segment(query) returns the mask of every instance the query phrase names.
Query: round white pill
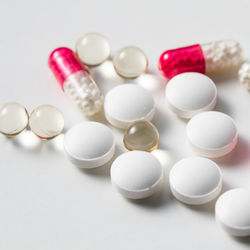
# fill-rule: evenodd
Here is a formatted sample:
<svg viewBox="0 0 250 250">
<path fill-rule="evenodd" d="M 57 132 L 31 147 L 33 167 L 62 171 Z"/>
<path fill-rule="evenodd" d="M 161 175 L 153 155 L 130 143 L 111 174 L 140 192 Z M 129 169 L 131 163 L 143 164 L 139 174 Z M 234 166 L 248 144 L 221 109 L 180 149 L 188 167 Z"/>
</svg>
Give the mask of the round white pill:
<svg viewBox="0 0 250 250">
<path fill-rule="evenodd" d="M 106 126 L 100 123 L 87 121 L 78 124 L 74 126 L 65 134 L 64 141 L 64 149 L 66 154 L 71 162 L 76 165 L 82 168 L 93 168 L 101 166 L 108 162 L 114 154 L 115 148 L 115 142 L 114 137 L 111 130 Z"/>
<path fill-rule="evenodd" d="M 210 160 L 206 158 L 198 157 L 189 157 L 191 158 L 186 158 L 176 163 L 173 167 L 170 172 L 169 179 L 170 186 L 172 193 L 175 197 L 177 199 L 184 203 L 192 205 L 197 205 L 206 203 L 212 200 L 218 196 L 221 191 L 222 185 L 222 177 L 221 172 L 217 164 Z"/>
<path fill-rule="evenodd" d="M 175 113 L 179 116 L 183 118 L 190 118 L 199 113 L 206 111 L 213 110 L 216 104 L 217 93 L 217 89 L 214 83 L 210 78 L 203 74 L 197 73 L 189 72 L 187 73 L 183 73 L 176 76 L 169 81 L 166 87 L 166 97 L 169 108 Z"/>
<path fill-rule="evenodd" d="M 220 196 L 216 203 L 215 210 L 216 220 L 222 227 L 225 230 L 230 234 L 234 236 L 250 236 L 250 190 L 242 188 L 236 188 L 226 192 Z"/>
<path fill-rule="evenodd" d="M 141 120 L 151 121 L 153 117 L 155 112 L 155 103 L 152 94 L 145 89 L 137 85 L 133 84 L 125 84 L 116 87 L 110 90 L 105 97 L 104 106 L 105 115 L 108 121 L 114 126 L 119 128 L 126 129 L 129 124 Z"/>
<path fill-rule="evenodd" d="M 199 155 L 212 158 L 217 158 L 225 155 L 231 152 L 235 147 L 237 143 L 238 138 L 238 134 L 236 125 L 231 117 L 223 113 L 214 111 L 207 111 L 199 114 L 195 116 L 188 122 L 186 131 L 187 137 L 193 148 Z"/>
<path fill-rule="evenodd" d="M 145 198 L 150 196 L 154 193 L 160 188 L 163 178 L 163 168 L 160 162 L 155 156 L 150 153 L 143 151 L 132 151 L 121 154 L 114 162 L 111 167 L 111 179 L 113 186 L 115 186 L 120 193 L 127 198 L 134 199 L 140 199 Z"/>
<path fill-rule="evenodd" d="M 110 55 L 110 45 L 107 39 L 103 35 L 96 33 L 88 33 L 78 40 L 76 46 L 76 52 L 80 60 L 85 64 L 91 66 L 95 66 L 100 64 L 107 60 Z"/>
</svg>

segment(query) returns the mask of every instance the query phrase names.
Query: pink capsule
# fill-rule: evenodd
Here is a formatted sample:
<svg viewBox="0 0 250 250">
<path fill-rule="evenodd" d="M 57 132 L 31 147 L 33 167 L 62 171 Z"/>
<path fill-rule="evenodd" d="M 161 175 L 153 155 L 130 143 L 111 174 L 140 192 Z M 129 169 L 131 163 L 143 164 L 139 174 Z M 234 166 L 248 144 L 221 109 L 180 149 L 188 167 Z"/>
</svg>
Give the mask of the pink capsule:
<svg viewBox="0 0 250 250">
<path fill-rule="evenodd" d="M 159 63 L 158 67 L 161 72 L 166 78 L 170 79 L 176 75 L 181 73 L 188 72 L 197 72 L 201 73 L 206 74 L 231 70 L 234 70 L 238 68 L 242 62 L 242 50 L 240 45 L 238 42 L 230 40 L 226 40 L 224 41 L 220 41 L 208 43 L 203 45 L 197 44 L 181 48 L 174 49 L 163 52 L 159 59 Z"/>
<path fill-rule="evenodd" d="M 75 53 L 69 48 L 62 47 L 54 50 L 50 55 L 48 61 L 49 66 L 54 75 L 64 91 L 83 112 L 86 116 L 91 116 L 98 112 L 101 108 L 103 104 L 103 97 L 100 90 L 84 65 L 80 61 L 77 57 Z"/>
</svg>

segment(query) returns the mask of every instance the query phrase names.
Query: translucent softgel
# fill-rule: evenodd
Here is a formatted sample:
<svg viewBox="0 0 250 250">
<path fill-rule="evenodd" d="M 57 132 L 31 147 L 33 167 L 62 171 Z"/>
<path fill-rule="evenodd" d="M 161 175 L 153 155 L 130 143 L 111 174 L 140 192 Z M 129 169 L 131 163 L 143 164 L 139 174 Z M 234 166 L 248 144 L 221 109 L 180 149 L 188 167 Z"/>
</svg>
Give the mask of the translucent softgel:
<svg viewBox="0 0 250 250">
<path fill-rule="evenodd" d="M 17 135 L 25 129 L 28 124 L 28 114 L 25 108 L 21 105 L 17 103 L 9 103 L 2 105 L 0 108 L 0 132 L 9 137 L 12 137 Z"/>
<path fill-rule="evenodd" d="M 30 128 L 34 133 L 35 134 L 42 139 L 51 139 L 60 134 L 62 131 L 64 127 L 64 119 L 62 114 L 56 107 L 49 105 L 43 105 L 38 107 L 31 113 L 29 122 Z"/>
</svg>

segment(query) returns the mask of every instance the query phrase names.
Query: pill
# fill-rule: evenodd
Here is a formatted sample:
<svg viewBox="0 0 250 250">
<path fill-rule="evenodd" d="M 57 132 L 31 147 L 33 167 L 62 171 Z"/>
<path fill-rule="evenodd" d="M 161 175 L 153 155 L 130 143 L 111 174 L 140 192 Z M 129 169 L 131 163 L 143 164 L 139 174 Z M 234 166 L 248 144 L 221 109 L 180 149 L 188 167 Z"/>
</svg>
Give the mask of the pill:
<svg viewBox="0 0 250 250">
<path fill-rule="evenodd" d="M 78 124 L 69 129 L 65 135 L 64 140 L 64 149 L 66 154 L 71 162 L 75 165 L 82 168 L 93 168 L 101 166 L 108 162 L 113 157 L 115 150 L 115 142 L 113 134 L 111 130 L 105 125 L 97 122 L 87 121 Z"/>
<path fill-rule="evenodd" d="M 148 197 L 160 189 L 162 183 L 163 177 L 163 168 L 160 162 L 155 156 L 150 153 L 143 151 L 130 151 L 120 155 L 113 163 L 111 167 L 111 180 L 113 185 L 124 197 L 132 199 L 140 199 Z"/>
<path fill-rule="evenodd" d="M 51 139 L 59 135 L 63 131 L 64 125 L 64 118 L 61 112 L 55 107 L 51 105 L 41 105 L 31 112 L 29 121 L 29 125 L 32 132 L 38 136 L 40 138 L 46 140 Z"/>
<path fill-rule="evenodd" d="M 200 155 L 206 157 L 212 158 L 216 158 L 221 157 L 231 152 L 235 147 L 237 143 L 238 139 L 238 135 L 237 128 L 233 119 L 229 116 L 223 113 L 215 111 L 208 111 L 196 115 L 188 122 L 186 130 L 187 138 L 195 152 Z"/>
<path fill-rule="evenodd" d="M 139 150 L 146 151 L 150 152 L 157 148 L 159 143 L 159 134 L 157 128 L 151 123 L 147 121 L 138 121 L 136 122 L 131 124 L 125 132 L 124 139 L 123 137 L 124 146 L 129 150 Z"/>
<path fill-rule="evenodd" d="M 77 41 L 76 47 L 76 51 L 77 55 L 81 61 L 83 63 L 90 66 L 94 66 L 98 65 L 102 63 L 109 58 L 110 54 L 110 46 L 109 42 L 106 37 L 98 33 L 87 33 Z"/>
<path fill-rule="evenodd" d="M 27 127 L 29 118 L 27 111 L 23 105 L 13 102 L 9 103 L 7 103 L 1 106 L 0 109 L 0 133 L 1 133 L 9 137 L 13 137 L 18 135 L 20 133 Z"/>
<path fill-rule="evenodd" d="M 243 64 L 242 65 L 239 70 L 239 79 L 241 83 L 245 86 L 247 90 L 250 90 L 250 62 L 246 62 Z"/>
<path fill-rule="evenodd" d="M 186 158 L 177 162 L 172 168 L 169 175 L 169 180 L 171 191 L 175 198 L 184 203 L 191 205 L 197 205 L 204 204 L 214 199 L 218 196 L 221 191 L 222 185 L 222 177 L 221 172 L 219 168 L 216 163 L 206 158 L 200 157 L 189 157 L 191 158 Z"/>
<path fill-rule="evenodd" d="M 217 89 L 213 81 L 208 77 L 200 73 L 193 72 L 189 72 L 180 74 L 172 78 L 167 84 L 165 93 L 168 105 L 171 110 L 179 116 L 183 118 L 190 118 L 195 115 L 202 112 L 207 111 L 214 109 L 216 103 L 217 93 Z"/>
<path fill-rule="evenodd" d="M 132 123 L 140 120 L 144 120 L 149 121 L 153 118 L 155 111 L 155 103 L 152 94 L 148 91 L 142 87 L 134 84 L 124 84 L 116 87 L 110 90 L 106 95 L 104 103 L 104 107 L 105 115 L 108 121 L 114 126 L 120 128 L 125 129 Z"/>
<path fill-rule="evenodd" d="M 97 113 L 102 109 L 103 105 L 103 96 L 100 90 L 94 80 L 91 76 L 89 72 L 76 55 L 71 49 L 65 47 L 61 47 L 54 50 L 50 55 L 48 61 L 49 66 L 55 77 L 65 93 L 80 110 L 87 116 L 92 116 Z"/>
<path fill-rule="evenodd" d="M 232 189 L 222 194 L 218 199 L 215 206 L 215 212 L 216 220 L 218 223 L 225 231 L 234 236 L 238 236 L 242 237 L 246 236 L 250 236 L 250 190 L 245 188 L 235 188 L 237 189 Z"/>
<path fill-rule="evenodd" d="M 201 44 L 197 44 L 185 47 L 174 49 L 163 52 L 159 59 L 158 67 L 160 71 L 165 77 L 170 79 L 176 75 L 181 73 L 188 72 L 208 73 L 221 72 L 225 71 L 234 70 L 238 68 L 242 62 L 242 50 L 240 45 L 237 41 L 229 40 L 220 41 L 212 42 L 200 45 Z"/>
<path fill-rule="evenodd" d="M 146 72 L 148 65 L 148 60 L 145 54 L 142 50 L 138 48 L 133 46 L 128 46 L 130 47 L 125 47 L 119 50 L 115 55 L 113 61 L 114 68 L 115 70 L 118 74 L 119 75 L 124 78 L 135 78 L 139 76 L 143 73 Z"/>
</svg>

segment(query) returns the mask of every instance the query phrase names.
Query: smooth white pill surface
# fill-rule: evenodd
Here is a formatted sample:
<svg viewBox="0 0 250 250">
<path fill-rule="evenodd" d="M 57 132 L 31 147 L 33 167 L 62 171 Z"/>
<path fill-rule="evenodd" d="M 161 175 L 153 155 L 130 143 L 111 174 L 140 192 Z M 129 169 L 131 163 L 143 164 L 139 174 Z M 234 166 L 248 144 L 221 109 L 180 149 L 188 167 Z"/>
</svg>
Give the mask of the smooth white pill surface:
<svg viewBox="0 0 250 250">
<path fill-rule="evenodd" d="M 152 120 L 153 116 L 155 112 L 155 103 L 152 94 L 145 89 L 137 85 L 133 84 L 125 84 L 116 87 L 110 90 L 105 97 L 104 106 L 105 115 L 108 121 L 114 126 L 119 128 L 126 129 L 128 125 L 132 123 L 140 120 L 144 120 L 148 121 Z"/>
<path fill-rule="evenodd" d="M 186 130 L 187 137 L 193 148 L 199 155 L 212 158 L 216 158 L 221 157 L 231 152 L 235 147 L 237 143 L 238 138 L 238 134 L 236 125 L 231 117 L 223 113 L 214 111 L 207 111 L 199 114 L 195 116 L 188 122 Z"/>
<path fill-rule="evenodd" d="M 217 89 L 213 81 L 208 77 L 203 74 L 197 73 L 189 72 L 187 73 L 183 73 L 176 76 L 169 81 L 166 87 L 166 91 L 165 92 L 168 105 L 171 110 L 179 116 L 183 118 L 190 118 L 197 114 L 206 111 L 213 110 L 216 104 L 217 93 Z"/>
<path fill-rule="evenodd" d="M 115 149 L 115 142 L 114 137 L 111 130 L 106 126 L 100 123 L 87 121 L 78 124 L 74 126 L 65 134 L 64 141 L 64 146 L 65 152 L 68 157 L 72 163 L 82 168 L 93 168 L 101 166 L 108 162 L 112 157 L 114 153 Z"/>
<path fill-rule="evenodd" d="M 140 199 L 145 198 L 150 196 L 154 193 L 160 188 L 163 178 L 163 168 L 160 162 L 155 156 L 150 153 L 143 151 L 131 151 L 122 154 L 114 161 L 111 167 L 111 179 L 112 183 L 122 195 L 128 198 L 133 199 Z"/>
<path fill-rule="evenodd" d="M 170 187 L 173 195 L 179 200 L 184 203 L 192 205 L 197 205 L 206 203 L 212 200 L 218 196 L 221 191 L 222 185 L 222 179 L 221 172 L 217 164 L 210 160 L 206 158 L 200 157 L 189 157 L 191 158 L 186 158 L 176 163 L 173 167 L 170 172 L 169 179 Z"/>
<path fill-rule="evenodd" d="M 220 196 L 216 203 L 215 210 L 216 220 L 222 227 L 225 230 L 230 234 L 234 236 L 250 236 L 250 190 L 242 188 L 236 188 L 226 192 Z"/>
<path fill-rule="evenodd" d="M 91 66 L 95 66 L 100 64 L 107 60 L 110 55 L 110 45 L 107 39 L 103 35 L 96 33 L 88 33 L 78 40 L 76 46 L 76 52 L 80 60 L 85 64 Z"/>
</svg>

